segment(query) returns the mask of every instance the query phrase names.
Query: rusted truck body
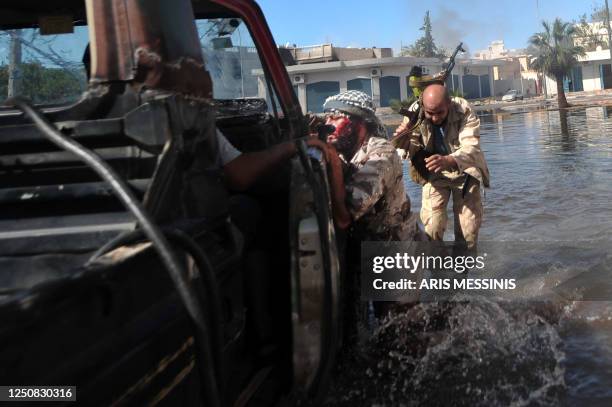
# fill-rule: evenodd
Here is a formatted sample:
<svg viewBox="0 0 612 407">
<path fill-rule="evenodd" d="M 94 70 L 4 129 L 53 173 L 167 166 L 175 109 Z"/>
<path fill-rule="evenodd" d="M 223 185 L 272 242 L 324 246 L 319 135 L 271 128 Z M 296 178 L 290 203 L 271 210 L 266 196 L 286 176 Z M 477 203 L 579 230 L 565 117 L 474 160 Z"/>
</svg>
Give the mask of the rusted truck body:
<svg viewBox="0 0 612 407">
<path fill-rule="evenodd" d="M 181 263 L 189 291 L 187 298 L 177 294 L 176 284 L 156 253 L 156 244 L 141 233 L 139 225 L 116 197 L 116 189 L 85 164 L 48 141 L 39 127 L 15 107 L 3 107 L 0 117 L 0 385 L 76 385 L 77 405 L 262 405 L 316 398 L 325 383 L 340 342 L 340 269 L 324 164 L 300 145 L 298 156 L 246 193 L 261 207 L 261 223 L 255 239 L 266 266 L 250 269 L 249 244 L 229 213 L 232 194 L 225 186 L 213 146 L 217 127 L 242 152 L 261 150 L 280 142 L 306 136 L 308 127 L 260 7 L 250 0 L 173 1 L 125 0 L 3 1 L 0 14 L 1 30 L 62 30 L 61 24 L 86 29 L 88 47 L 83 50 L 88 79 L 85 91 L 75 103 L 37 107 L 60 132 L 100 155 L 129 186 L 155 226 L 165 233 Z M 258 321 L 251 313 L 258 280 L 263 280 L 273 302 L 271 342 L 276 350 L 272 358 L 262 359 L 253 339 L 258 335 Z M 248 47 L 233 47 L 230 40 L 235 29 L 253 38 Z M 228 82 L 227 61 L 239 61 L 241 73 Z M 205 321 L 195 321 L 185 301 L 199 304 Z M 245 76 L 267 88 L 267 100 L 259 97 Z M 256 67 L 244 65 L 255 53 L 259 62 Z"/>
</svg>

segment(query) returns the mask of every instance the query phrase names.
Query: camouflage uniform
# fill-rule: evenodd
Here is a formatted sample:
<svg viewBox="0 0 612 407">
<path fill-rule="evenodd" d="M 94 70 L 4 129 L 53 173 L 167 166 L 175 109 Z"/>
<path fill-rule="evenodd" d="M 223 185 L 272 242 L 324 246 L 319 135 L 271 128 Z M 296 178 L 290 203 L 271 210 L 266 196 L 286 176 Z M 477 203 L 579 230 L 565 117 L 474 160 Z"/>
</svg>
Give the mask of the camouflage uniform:
<svg viewBox="0 0 612 407">
<path fill-rule="evenodd" d="M 456 97 L 452 99 L 444 128 L 444 144 L 457 163 L 458 169 L 437 173 L 430 173 L 427 180 L 415 176 L 414 166 L 410 169 L 413 179 L 423 185 L 421 216 L 427 235 L 434 240 L 442 240 L 447 224 L 447 206 L 452 194 L 453 201 L 455 241 L 467 243 L 468 247 L 475 246 L 482 221 L 483 209 L 480 192 L 480 185 L 489 187 L 489 173 L 483 152 L 480 147 L 480 121 L 466 100 Z M 420 143 L 428 151 L 432 151 L 433 132 L 431 123 L 426 119 L 414 134 L 410 143 Z"/>
<path fill-rule="evenodd" d="M 347 205 L 355 222 L 352 230 L 362 241 L 371 240 L 414 240 L 420 234 L 417 225 L 418 217 L 410 212 L 410 202 L 404 188 L 402 163 L 390 142 L 383 138 L 377 137 L 370 137 L 355 154 L 348 165 L 346 176 Z"/>
</svg>

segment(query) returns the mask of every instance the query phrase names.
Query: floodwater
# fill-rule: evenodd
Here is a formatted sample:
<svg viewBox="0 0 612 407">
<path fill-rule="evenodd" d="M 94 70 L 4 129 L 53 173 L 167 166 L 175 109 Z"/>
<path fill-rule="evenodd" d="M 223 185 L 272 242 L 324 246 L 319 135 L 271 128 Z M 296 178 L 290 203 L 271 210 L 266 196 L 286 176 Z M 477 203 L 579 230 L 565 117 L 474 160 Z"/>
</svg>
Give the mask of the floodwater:
<svg viewBox="0 0 612 407">
<path fill-rule="evenodd" d="M 612 406 L 612 107 L 597 106 L 563 111 L 505 111 L 481 112 L 481 141 L 491 173 L 491 186 L 484 199 L 485 214 L 480 240 L 495 250 L 494 266 L 500 275 L 520 278 L 519 289 L 498 299 L 461 295 L 452 302 L 424 302 L 411 307 L 398 308 L 365 335 L 352 351 L 346 351 L 326 402 L 330 405 L 363 406 L 430 405 L 569 405 Z M 412 183 L 406 175 L 406 183 L 414 211 L 420 208 L 420 188 Z M 445 240 L 453 240 L 451 213 Z M 564 286 L 563 294 L 547 295 Z"/>
</svg>

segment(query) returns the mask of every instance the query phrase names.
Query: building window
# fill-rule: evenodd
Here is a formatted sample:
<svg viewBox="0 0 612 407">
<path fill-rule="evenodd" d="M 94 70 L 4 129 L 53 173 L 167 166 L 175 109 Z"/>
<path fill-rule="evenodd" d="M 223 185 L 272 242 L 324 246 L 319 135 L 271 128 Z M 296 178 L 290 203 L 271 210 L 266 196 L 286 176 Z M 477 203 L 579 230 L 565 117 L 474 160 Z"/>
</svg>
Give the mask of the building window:
<svg viewBox="0 0 612 407">
<path fill-rule="evenodd" d="M 394 99 L 397 100 L 401 100 L 400 89 L 400 78 L 396 76 L 386 76 L 380 78 L 380 95 L 381 107 L 386 107 L 390 106 L 390 101 Z"/>
<path fill-rule="evenodd" d="M 372 96 L 371 83 L 371 78 L 355 78 L 357 79 L 347 80 L 347 90 L 352 90 L 361 91 L 367 94 L 371 97 Z"/>
<path fill-rule="evenodd" d="M 307 84 L 306 88 L 307 104 L 307 110 L 314 113 L 323 113 L 323 104 L 328 97 L 338 94 L 340 91 L 339 82 L 335 81 L 323 81 Z"/>
</svg>

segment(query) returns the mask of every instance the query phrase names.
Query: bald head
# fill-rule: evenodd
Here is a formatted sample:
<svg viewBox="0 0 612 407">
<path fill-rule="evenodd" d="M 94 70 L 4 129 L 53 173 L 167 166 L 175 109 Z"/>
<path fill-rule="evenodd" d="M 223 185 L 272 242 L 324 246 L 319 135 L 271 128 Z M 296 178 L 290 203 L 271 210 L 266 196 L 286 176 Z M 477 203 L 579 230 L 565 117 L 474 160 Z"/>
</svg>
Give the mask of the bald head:
<svg viewBox="0 0 612 407">
<path fill-rule="evenodd" d="M 434 108 L 441 104 L 446 103 L 450 100 L 450 96 L 445 86 L 438 84 L 431 84 L 424 89 L 423 94 L 423 102 L 424 106 Z"/>
<path fill-rule="evenodd" d="M 446 87 L 440 84 L 433 84 L 428 86 L 424 89 L 422 97 L 423 99 L 423 110 L 424 108 L 426 118 L 430 120 L 433 124 L 438 125 L 442 124 L 448 115 L 448 110 L 450 103 L 450 96 Z"/>
</svg>

